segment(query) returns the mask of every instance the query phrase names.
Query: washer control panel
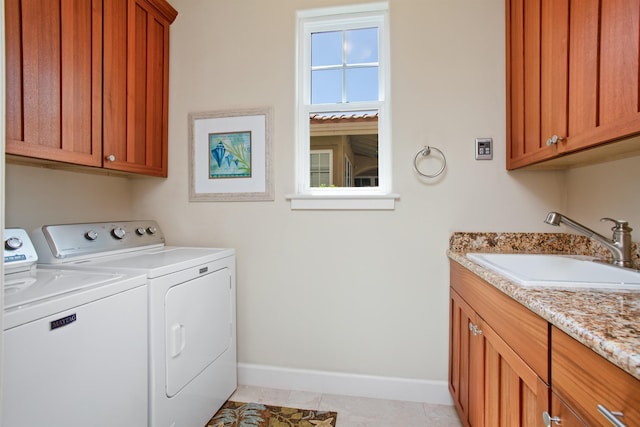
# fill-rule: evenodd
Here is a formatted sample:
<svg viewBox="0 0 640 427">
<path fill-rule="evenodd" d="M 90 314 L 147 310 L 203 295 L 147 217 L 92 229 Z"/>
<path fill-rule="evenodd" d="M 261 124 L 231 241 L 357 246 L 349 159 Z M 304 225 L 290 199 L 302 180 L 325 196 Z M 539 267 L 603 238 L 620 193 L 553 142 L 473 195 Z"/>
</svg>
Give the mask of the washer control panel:
<svg viewBox="0 0 640 427">
<path fill-rule="evenodd" d="M 98 255 L 128 251 L 156 245 L 164 246 L 165 242 L 164 236 L 157 223 L 151 219 L 141 221 L 127 221 L 71 224 L 45 225 L 33 231 L 32 238 L 41 263 L 48 264 L 78 260 Z"/>
<path fill-rule="evenodd" d="M 4 250 L 4 259 L 5 273 L 10 273 L 20 271 L 28 271 L 38 260 L 37 253 L 26 230 L 18 228 L 5 228 L 3 232 Z"/>
</svg>

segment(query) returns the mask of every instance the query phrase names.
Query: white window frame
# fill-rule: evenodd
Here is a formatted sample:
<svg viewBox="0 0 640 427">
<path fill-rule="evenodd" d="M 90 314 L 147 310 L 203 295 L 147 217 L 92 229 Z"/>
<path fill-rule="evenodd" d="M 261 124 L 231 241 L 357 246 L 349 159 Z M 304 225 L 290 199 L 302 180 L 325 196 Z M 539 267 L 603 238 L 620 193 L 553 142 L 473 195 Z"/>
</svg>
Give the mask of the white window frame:
<svg viewBox="0 0 640 427">
<path fill-rule="evenodd" d="M 296 193 L 288 196 L 292 209 L 395 209 L 395 200 L 400 196 L 392 193 L 390 111 L 390 52 L 388 8 L 388 2 L 374 3 L 298 11 L 297 16 L 297 54 L 296 95 L 297 105 L 296 128 Z M 310 131 L 309 118 L 311 113 L 331 111 L 344 112 L 363 111 L 367 110 L 378 110 L 378 153 L 379 187 L 342 187 L 320 188 L 310 186 Z M 340 104 L 311 104 L 311 34 L 316 32 L 346 30 L 379 27 L 379 51 L 378 55 L 379 69 L 379 97 L 378 101 Z"/>
</svg>

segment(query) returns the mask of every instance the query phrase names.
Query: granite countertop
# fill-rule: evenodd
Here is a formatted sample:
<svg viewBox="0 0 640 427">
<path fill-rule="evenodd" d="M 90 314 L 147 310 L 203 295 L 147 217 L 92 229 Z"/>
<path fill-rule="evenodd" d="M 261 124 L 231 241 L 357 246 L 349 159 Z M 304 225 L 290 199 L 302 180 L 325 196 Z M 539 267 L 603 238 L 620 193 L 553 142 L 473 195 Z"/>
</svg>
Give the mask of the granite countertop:
<svg viewBox="0 0 640 427">
<path fill-rule="evenodd" d="M 640 380 L 640 290 L 612 290 L 547 288 L 522 286 L 469 260 L 465 254 L 469 252 L 517 253 L 551 253 L 592 256 L 602 258 L 608 258 L 608 251 L 586 237 L 559 233 L 472 233 L 456 232 L 451 236 L 449 248 L 447 252 L 448 257 L 474 273 L 529 309 L 636 378 Z M 633 255 L 634 263 L 639 264 L 640 253 L 636 244 Z"/>
</svg>

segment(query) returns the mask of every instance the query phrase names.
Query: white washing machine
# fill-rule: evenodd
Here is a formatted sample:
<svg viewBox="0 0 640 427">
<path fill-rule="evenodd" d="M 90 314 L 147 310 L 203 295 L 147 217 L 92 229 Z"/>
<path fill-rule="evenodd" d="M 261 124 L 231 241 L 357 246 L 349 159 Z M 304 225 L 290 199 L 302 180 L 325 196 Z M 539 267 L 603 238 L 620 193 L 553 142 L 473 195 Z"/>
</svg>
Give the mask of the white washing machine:
<svg viewBox="0 0 640 427">
<path fill-rule="evenodd" d="M 157 223 L 150 221 L 118 222 L 57 225 L 48 225 L 34 231 L 32 236 L 42 263 L 51 267 L 62 264 L 65 268 L 80 269 L 106 268 L 118 272 L 135 271 L 144 273 L 147 277 L 149 304 L 149 425 L 153 427 L 203 427 L 237 388 L 236 328 L 235 251 L 231 249 L 165 246 L 165 239 Z M 69 253 L 71 248 L 85 247 L 84 255 L 79 257 Z"/>
<path fill-rule="evenodd" d="M 25 229 L 4 229 L 4 314 L 3 349 L 4 362 L 2 378 L 3 394 L 1 423 L 3 427 L 56 426 L 80 427 L 93 426 L 140 426 L 148 423 L 147 364 L 147 296 L 146 277 L 138 272 L 125 272 L 36 268 L 37 255 Z"/>
</svg>

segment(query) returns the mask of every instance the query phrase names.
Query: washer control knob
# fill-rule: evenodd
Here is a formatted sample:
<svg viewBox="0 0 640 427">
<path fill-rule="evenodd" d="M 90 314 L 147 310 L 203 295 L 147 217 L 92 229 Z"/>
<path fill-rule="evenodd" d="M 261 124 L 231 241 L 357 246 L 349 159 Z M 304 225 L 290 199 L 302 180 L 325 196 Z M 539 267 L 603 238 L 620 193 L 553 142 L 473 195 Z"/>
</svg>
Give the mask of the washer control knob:
<svg viewBox="0 0 640 427">
<path fill-rule="evenodd" d="M 146 232 L 151 235 L 153 235 L 157 232 L 157 228 L 154 226 L 149 226 L 148 228 L 147 226 Z"/>
<path fill-rule="evenodd" d="M 85 233 L 85 238 L 88 240 L 93 241 L 97 239 L 98 237 L 98 233 L 94 230 L 90 230 Z"/>
<path fill-rule="evenodd" d="M 113 237 L 119 240 L 123 239 L 125 237 L 126 233 L 125 229 L 121 227 L 115 227 L 111 232 L 111 233 Z"/>
<path fill-rule="evenodd" d="M 16 250 L 22 247 L 23 243 L 21 239 L 17 237 L 9 237 L 5 242 L 5 249 L 10 250 Z"/>
<path fill-rule="evenodd" d="M 144 227 L 140 227 L 136 228 L 136 234 L 140 236 L 146 235 L 145 234 L 146 232 Z"/>
</svg>

